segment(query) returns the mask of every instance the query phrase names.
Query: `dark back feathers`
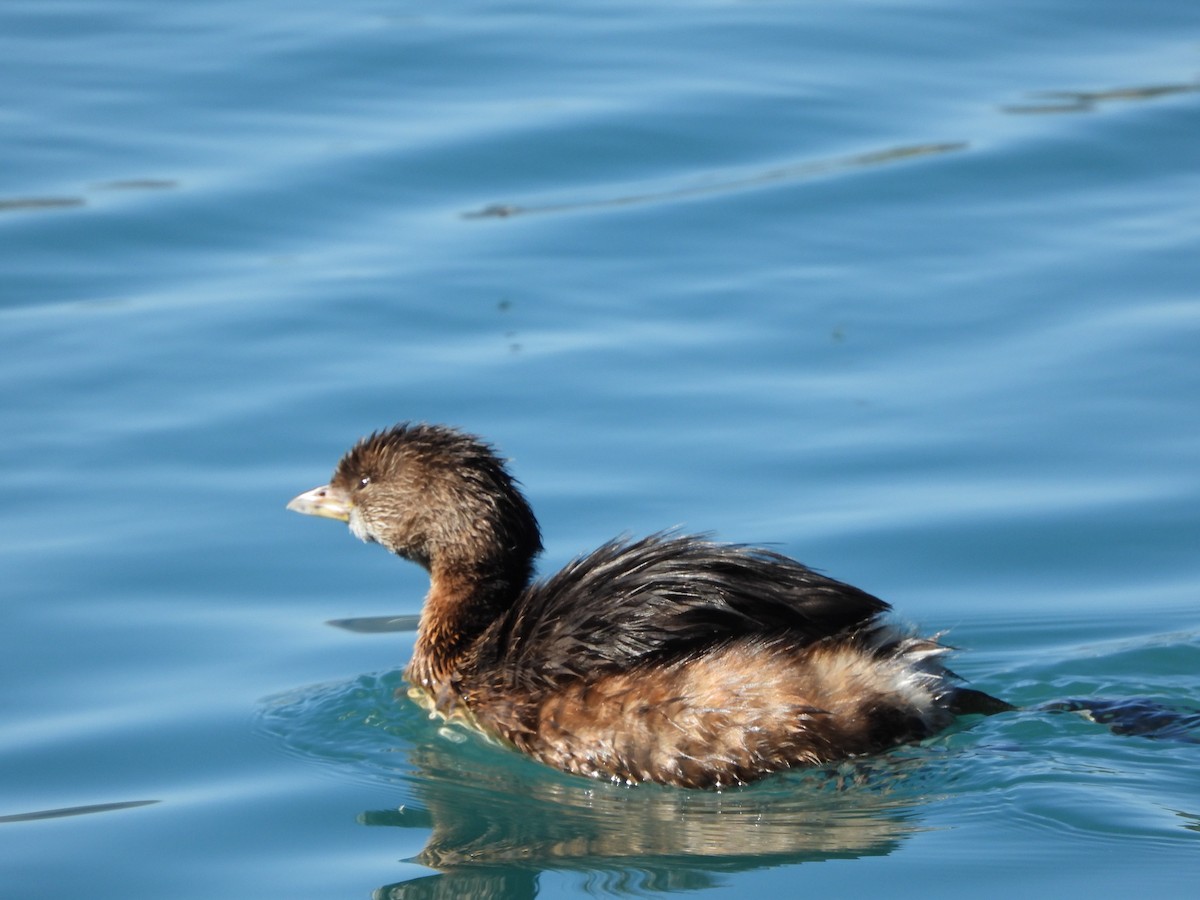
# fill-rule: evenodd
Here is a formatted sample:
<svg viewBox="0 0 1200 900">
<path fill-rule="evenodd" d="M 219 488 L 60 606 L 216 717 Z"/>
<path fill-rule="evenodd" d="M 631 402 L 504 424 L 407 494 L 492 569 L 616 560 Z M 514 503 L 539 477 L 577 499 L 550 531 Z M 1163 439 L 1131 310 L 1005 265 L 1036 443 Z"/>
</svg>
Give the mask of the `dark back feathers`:
<svg viewBox="0 0 1200 900">
<path fill-rule="evenodd" d="M 779 553 L 741 545 L 718 544 L 700 537 L 665 532 L 632 542 L 617 539 L 574 561 L 557 574 L 528 588 L 505 614 L 490 627 L 477 646 L 478 671 L 504 671 L 507 683 L 532 689 L 607 670 L 626 669 L 646 659 L 666 660 L 738 637 L 760 635 L 774 639 L 785 636 L 799 646 L 867 626 L 890 606 L 862 590 L 826 577 Z"/>
</svg>

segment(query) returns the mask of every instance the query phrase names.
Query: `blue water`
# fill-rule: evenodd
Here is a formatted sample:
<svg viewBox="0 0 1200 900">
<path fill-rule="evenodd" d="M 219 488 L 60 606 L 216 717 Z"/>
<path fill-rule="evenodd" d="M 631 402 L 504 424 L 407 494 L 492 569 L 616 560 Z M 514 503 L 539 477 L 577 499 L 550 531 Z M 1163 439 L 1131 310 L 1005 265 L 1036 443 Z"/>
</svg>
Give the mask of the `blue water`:
<svg viewBox="0 0 1200 900">
<path fill-rule="evenodd" d="M 1069 698 L 1136 700 L 1181 711 L 1200 707 L 1200 14 L 1194 1 L 972 4 L 935 2 L 343 3 L 41 0 L 0 5 L 0 565 L 3 575 L 0 717 L 0 895 L 7 897 L 594 897 L 681 891 L 712 897 L 802 895 L 1192 897 L 1200 874 L 1200 747 L 1195 729 L 1132 737 L 1043 704 Z M 716 795 L 595 784 L 560 775 L 436 724 L 394 697 L 426 583 L 422 571 L 282 506 L 321 480 L 357 436 L 406 418 L 450 422 L 486 436 L 511 457 L 547 533 L 543 572 L 615 535 L 679 526 L 773 546 L 892 601 L 900 617 L 963 648 L 953 665 L 975 685 L 1026 707 L 869 761 Z"/>
</svg>

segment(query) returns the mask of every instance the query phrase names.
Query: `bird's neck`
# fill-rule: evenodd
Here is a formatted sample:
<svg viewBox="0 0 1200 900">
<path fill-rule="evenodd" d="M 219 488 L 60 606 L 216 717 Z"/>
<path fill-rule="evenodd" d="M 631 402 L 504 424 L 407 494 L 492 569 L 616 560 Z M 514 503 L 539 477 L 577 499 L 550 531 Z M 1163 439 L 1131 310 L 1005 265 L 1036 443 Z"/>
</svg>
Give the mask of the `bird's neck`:
<svg viewBox="0 0 1200 900">
<path fill-rule="evenodd" d="M 430 589 L 423 605 L 413 657 L 406 672 L 407 679 L 416 687 L 427 691 L 436 698 L 451 688 L 465 658 L 478 638 L 504 610 L 510 607 L 529 580 L 529 566 L 513 569 L 435 562 L 430 566 Z"/>
</svg>

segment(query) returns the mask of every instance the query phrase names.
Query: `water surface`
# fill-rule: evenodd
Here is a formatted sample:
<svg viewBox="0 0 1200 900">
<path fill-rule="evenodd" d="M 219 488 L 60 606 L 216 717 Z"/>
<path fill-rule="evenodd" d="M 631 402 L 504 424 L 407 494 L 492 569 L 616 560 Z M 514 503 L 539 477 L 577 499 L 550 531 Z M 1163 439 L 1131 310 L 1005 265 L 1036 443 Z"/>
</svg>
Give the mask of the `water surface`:
<svg viewBox="0 0 1200 900">
<path fill-rule="evenodd" d="M 461 4 L 159 3 L 50 1 L 0 9 L 0 382 L 5 691 L 0 726 L 0 892 L 14 897 L 423 896 L 854 894 L 1192 896 L 1200 818 L 1194 731 L 1130 736 L 1044 704 L 1082 696 L 1196 709 L 1200 666 L 1200 414 L 1199 14 L 1193 3 L 1057 3 L 973 9 L 942 2 Z M 512 459 L 547 533 L 544 573 L 614 535 L 678 526 L 772 546 L 892 601 L 901 617 L 962 647 L 954 667 L 976 685 L 1024 707 L 882 757 L 713 796 L 578 782 L 441 727 L 393 698 L 426 582 L 418 569 L 282 509 L 289 497 L 320 482 L 356 436 L 406 418 L 450 422 L 489 437 Z M 390 631 L 352 627 L 375 617 L 405 619 Z"/>
</svg>

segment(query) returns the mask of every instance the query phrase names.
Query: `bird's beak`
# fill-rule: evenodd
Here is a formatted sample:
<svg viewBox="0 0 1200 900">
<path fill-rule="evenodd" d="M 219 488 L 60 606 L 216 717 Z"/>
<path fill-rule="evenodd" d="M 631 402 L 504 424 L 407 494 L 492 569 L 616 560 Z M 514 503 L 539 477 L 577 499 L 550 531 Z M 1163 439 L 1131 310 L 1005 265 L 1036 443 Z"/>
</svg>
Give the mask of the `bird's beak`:
<svg viewBox="0 0 1200 900">
<path fill-rule="evenodd" d="M 322 485 L 295 497 L 287 505 L 287 509 L 303 514 L 329 518 L 348 523 L 354 505 L 346 491 L 329 485 Z"/>
</svg>

